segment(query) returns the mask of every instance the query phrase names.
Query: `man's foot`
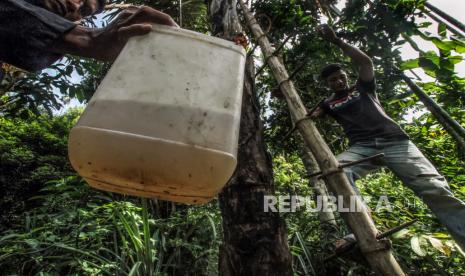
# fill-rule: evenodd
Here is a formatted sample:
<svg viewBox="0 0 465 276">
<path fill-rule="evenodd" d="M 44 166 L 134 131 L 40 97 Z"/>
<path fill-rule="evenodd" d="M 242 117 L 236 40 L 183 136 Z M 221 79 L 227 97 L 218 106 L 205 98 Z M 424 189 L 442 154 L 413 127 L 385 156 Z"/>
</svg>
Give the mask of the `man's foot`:
<svg viewBox="0 0 465 276">
<path fill-rule="evenodd" d="M 356 241 L 357 241 L 354 235 L 355 234 L 349 234 L 340 239 L 335 242 L 335 253 L 339 255 L 341 257 L 351 260 L 359 264 L 366 265 L 368 265 L 362 254 L 360 249 L 357 245 Z"/>
<path fill-rule="evenodd" d="M 354 234 L 350 234 L 343 237 L 343 238 L 336 241 L 335 244 L 335 251 L 336 253 L 340 252 L 344 252 L 348 250 L 355 245 L 356 241 Z"/>
</svg>

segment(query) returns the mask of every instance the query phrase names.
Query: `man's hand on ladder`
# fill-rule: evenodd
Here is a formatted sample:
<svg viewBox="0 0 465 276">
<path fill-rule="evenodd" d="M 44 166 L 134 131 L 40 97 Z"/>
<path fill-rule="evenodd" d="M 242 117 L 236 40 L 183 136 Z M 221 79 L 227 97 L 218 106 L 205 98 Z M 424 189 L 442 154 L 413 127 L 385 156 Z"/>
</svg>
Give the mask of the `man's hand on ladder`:
<svg viewBox="0 0 465 276">
<path fill-rule="evenodd" d="M 318 26 L 317 29 L 318 33 L 327 41 L 333 43 L 334 43 L 338 42 L 339 38 L 334 31 L 329 25 L 325 24 Z"/>
</svg>

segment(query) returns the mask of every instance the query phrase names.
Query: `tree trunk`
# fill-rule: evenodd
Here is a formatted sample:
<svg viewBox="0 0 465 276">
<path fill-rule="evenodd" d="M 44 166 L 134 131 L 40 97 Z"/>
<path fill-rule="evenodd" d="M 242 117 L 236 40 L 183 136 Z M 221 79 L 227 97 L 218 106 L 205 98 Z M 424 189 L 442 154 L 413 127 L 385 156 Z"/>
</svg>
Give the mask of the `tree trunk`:
<svg viewBox="0 0 465 276">
<path fill-rule="evenodd" d="M 292 275 L 292 260 L 288 245 L 287 233 L 284 221 L 280 218 L 278 213 L 264 212 L 264 196 L 273 194 L 274 188 L 271 159 L 267 153 L 263 135 L 262 123 L 260 119 L 260 109 L 255 89 L 254 68 L 253 58 L 249 57 L 246 62 L 239 141 L 238 158 L 238 164 L 235 172 L 219 196 L 219 200 L 223 221 L 224 242 L 220 249 L 219 264 L 219 274 L 224 276 L 247 275 Z M 214 35 L 229 39 L 242 32 L 236 13 L 236 0 L 213 0 L 208 3 Z"/>
<path fill-rule="evenodd" d="M 264 196 L 273 194 L 273 181 L 270 157 L 267 153 L 263 137 L 262 124 L 259 118 L 259 107 L 253 87 L 254 82 L 253 65 L 252 58 L 248 58 L 246 66 L 246 75 L 245 79 L 239 143 L 238 166 L 235 173 L 220 195 L 219 199 L 223 220 L 224 241 L 220 251 L 219 274 L 224 276 L 243 275 L 292 275 L 291 257 L 288 246 L 287 233 L 284 222 L 277 213 L 269 212 L 264 212 Z"/>
<path fill-rule="evenodd" d="M 332 209 L 324 211 L 325 208 L 321 208 L 323 209 L 318 211 L 318 217 L 320 222 L 320 226 L 322 231 L 322 238 L 325 240 L 333 240 L 337 238 L 338 226 L 336 222 L 334 214 Z M 315 176 L 310 179 L 309 182 L 313 189 L 315 197 L 320 197 L 321 202 L 322 206 L 329 206 L 328 193 L 326 186 L 322 180 Z M 306 145 L 302 145 L 301 150 L 301 158 L 308 174 L 309 175 L 318 171 L 320 171 L 318 164 L 310 150 Z"/>
</svg>

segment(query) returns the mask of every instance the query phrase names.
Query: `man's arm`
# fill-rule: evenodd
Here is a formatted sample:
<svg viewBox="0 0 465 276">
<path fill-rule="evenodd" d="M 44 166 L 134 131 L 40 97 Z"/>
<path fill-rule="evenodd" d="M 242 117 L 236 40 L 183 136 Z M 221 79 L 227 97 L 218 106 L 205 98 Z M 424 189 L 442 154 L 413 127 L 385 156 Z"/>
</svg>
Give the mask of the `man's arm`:
<svg viewBox="0 0 465 276">
<path fill-rule="evenodd" d="M 336 45 L 359 66 L 359 78 L 363 81 L 368 82 L 374 80 L 374 69 L 372 59 L 361 50 L 345 42 L 337 36 L 333 30 L 327 25 L 320 25 L 319 30 L 324 39 Z"/>
<path fill-rule="evenodd" d="M 325 114 L 324 110 L 319 106 L 318 105 L 315 109 L 311 110 L 307 110 L 307 115 L 314 119 L 320 118 L 324 116 Z"/>
<path fill-rule="evenodd" d="M 308 116 L 314 119 L 323 117 L 326 113 L 324 109 L 324 105 L 325 99 L 322 99 L 310 110 L 307 109 L 307 116 Z"/>
<path fill-rule="evenodd" d="M 70 21 L 47 10 L 20 0 L 0 0 L 0 60 L 29 71 L 39 71 L 50 65 L 65 54 L 71 54 L 106 61 L 114 60 L 130 37 L 150 32 L 152 23 L 163 24 L 173 26 L 178 26 L 168 15 L 147 7 L 133 7 L 126 10 L 105 28 L 94 29 L 78 26 Z"/>
<path fill-rule="evenodd" d="M 60 55 L 48 51 L 49 47 L 64 34 L 73 29 L 77 25 L 69 21 L 46 10 L 21 0 L 2 0 L 0 3 L 0 60 L 20 68 L 30 71 L 38 71 L 48 66 L 60 57 Z"/>
<path fill-rule="evenodd" d="M 38 6 L 58 15 L 62 17 L 71 21 L 78 21 L 85 17 L 102 12 L 105 6 L 106 0 L 25 0 L 33 5 Z"/>
</svg>

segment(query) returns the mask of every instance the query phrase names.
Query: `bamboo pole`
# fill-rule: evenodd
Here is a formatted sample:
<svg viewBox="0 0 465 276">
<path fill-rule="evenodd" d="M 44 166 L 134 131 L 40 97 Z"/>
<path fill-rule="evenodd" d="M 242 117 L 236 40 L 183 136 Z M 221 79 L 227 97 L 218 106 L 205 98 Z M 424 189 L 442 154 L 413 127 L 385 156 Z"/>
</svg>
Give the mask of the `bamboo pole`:
<svg viewBox="0 0 465 276">
<path fill-rule="evenodd" d="M 401 73 L 401 77 L 415 94 L 417 95 L 420 100 L 431 113 L 433 116 L 443 127 L 456 141 L 459 146 L 463 149 L 465 149 L 465 129 L 455 120 L 441 107 L 426 94 L 420 87 L 402 72 Z M 407 34 L 402 34 L 402 37 L 416 50 L 421 53 L 424 53 L 412 39 Z"/>
<path fill-rule="evenodd" d="M 338 162 L 312 121 L 307 116 L 306 109 L 296 91 L 292 81 L 290 81 L 288 73 L 284 66 L 277 57 L 273 56 L 273 51 L 270 42 L 256 20 L 242 0 L 238 1 L 244 13 L 245 18 L 252 34 L 260 45 L 261 49 L 274 76 L 280 85 L 279 85 L 286 99 L 291 115 L 307 146 L 309 147 L 323 172 L 329 172 L 338 168 Z M 349 207 L 351 199 L 356 207 L 360 208 L 360 212 L 341 212 L 341 215 L 356 237 L 360 246 L 361 250 L 374 272 L 379 275 L 405 275 L 397 262 L 394 258 L 390 249 L 377 241 L 376 237 L 378 232 L 360 197 L 357 196 L 350 184 L 346 176 L 342 170 L 336 170 L 336 172 L 328 175 L 326 178 L 326 183 L 329 189 L 338 196 L 342 196 L 343 202 L 342 206 Z"/>
<path fill-rule="evenodd" d="M 426 7 L 438 15 L 443 18 L 451 24 L 460 30 L 465 33 L 465 25 L 448 14 L 444 12 L 438 8 L 431 4 L 427 2 L 424 3 L 425 7 Z"/>
<path fill-rule="evenodd" d="M 423 11 L 432 19 L 439 23 L 441 23 L 445 25 L 447 30 L 460 37 L 464 38 L 465 36 L 465 35 L 456 29 L 447 22 L 444 22 L 444 20 L 440 18 L 431 12 L 425 9 Z"/>
<path fill-rule="evenodd" d="M 441 107 L 428 96 L 416 83 L 412 81 L 409 77 L 402 73 L 401 76 L 402 78 L 410 88 L 418 97 L 424 105 L 431 113 L 435 118 L 444 128 L 456 141 L 456 142 L 460 148 L 465 149 L 465 131 L 460 124 L 456 121 Z"/>
</svg>

